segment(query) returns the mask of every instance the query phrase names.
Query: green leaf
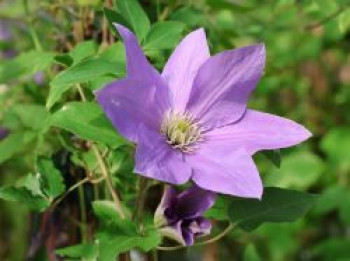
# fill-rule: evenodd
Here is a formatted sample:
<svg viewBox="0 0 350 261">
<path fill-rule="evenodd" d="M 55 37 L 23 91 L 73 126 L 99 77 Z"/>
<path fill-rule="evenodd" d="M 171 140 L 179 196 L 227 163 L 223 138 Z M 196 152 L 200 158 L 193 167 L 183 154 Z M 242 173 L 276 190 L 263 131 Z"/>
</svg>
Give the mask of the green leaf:
<svg viewBox="0 0 350 261">
<path fill-rule="evenodd" d="M 85 83 L 104 75 L 113 75 L 116 77 L 120 77 L 124 76 L 125 72 L 125 68 L 124 64 L 114 63 L 98 57 L 93 57 L 82 61 L 60 73 L 52 80 L 49 95 L 47 99 L 46 106 L 47 108 L 51 108 L 62 96 L 65 92 L 69 90 L 70 86 L 76 84 Z"/>
<path fill-rule="evenodd" d="M 300 151 L 283 157 L 283 162 L 281 168 L 273 170 L 270 174 L 266 176 L 265 183 L 268 186 L 302 189 L 307 189 L 316 182 L 321 175 L 325 168 L 324 162 L 314 154 L 310 152 L 306 151 Z"/>
<path fill-rule="evenodd" d="M 321 149 L 326 153 L 329 160 L 338 168 L 345 171 L 350 169 L 349 153 L 350 141 L 350 128 L 346 127 L 338 127 L 332 129 L 326 134 L 322 140 L 321 145 Z"/>
<path fill-rule="evenodd" d="M 279 149 L 275 150 L 272 150 L 262 151 L 263 155 L 273 163 L 276 167 L 280 168 L 281 164 L 281 153 Z"/>
<path fill-rule="evenodd" d="M 121 136 L 119 136 L 101 109 L 96 103 L 84 102 L 72 102 L 66 104 L 58 111 L 53 114 L 51 123 L 53 127 L 54 126 L 64 129 L 73 133 L 79 136 L 84 139 L 102 143 L 109 146 L 116 147 L 127 143 Z"/>
<path fill-rule="evenodd" d="M 138 232 L 136 224 L 129 219 L 120 219 L 115 208 L 115 204 L 110 201 L 93 201 L 93 210 L 99 221 L 100 228 L 97 237 L 97 242 L 99 242 L 99 260 L 106 261 L 114 261 L 117 255 L 123 252 L 136 248 L 146 252 L 159 245 L 161 240 L 160 236 L 157 230 L 153 226 L 153 222 L 151 226 L 146 226 L 142 234 Z"/>
<path fill-rule="evenodd" d="M 339 29 L 341 33 L 345 34 L 350 28 L 350 9 L 347 9 L 347 10 L 341 13 L 339 17 Z"/>
<path fill-rule="evenodd" d="M 104 60 L 113 63 L 118 64 L 125 67 L 126 61 L 126 56 L 125 47 L 123 43 L 119 41 L 115 43 L 110 45 L 100 53 L 99 57 Z"/>
<path fill-rule="evenodd" d="M 73 58 L 68 54 L 58 54 L 60 55 L 56 55 L 54 58 L 55 61 L 60 64 L 68 67 L 72 65 L 73 63 Z"/>
<path fill-rule="evenodd" d="M 322 240 L 320 244 L 316 245 L 313 250 L 313 254 L 317 256 L 319 258 L 313 258 L 313 260 L 317 260 L 334 261 L 334 260 L 345 261 L 350 259 L 350 241 L 349 239 L 339 238 L 332 238 L 323 241 Z"/>
<path fill-rule="evenodd" d="M 32 194 L 31 191 L 24 187 L 1 187 L 0 190 L 0 198 L 1 198 L 8 201 L 13 201 L 21 203 L 26 205 L 31 209 L 38 211 L 42 211 L 46 209 L 49 205 L 49 201 L 46 200 L 42 197 L 35 195 Z"/>
<path fill-rule="evenodd" d="M 23 53 L 11 60 L 2 62 L 0 65 L 0 82 L 7 82 L 11 80 L 17 80 L 21 77 L 25 75 L 34 75 L 36 72 L 45 70 L 49 66 L 53 63 L 55 55 L 54 53 L 43 52 L 39 51 L 32 51 L 25 53 Z"/>
<path fill-rule="evenodd" d="M 13 107 L 14 111 L 19 118 L 22 124 L 27 127 L 37 131 L 46 131 L 47 128 L 49 124 L 49 120 L 50 114 L 46 111 L 45 107 L 41 105 L 31 104 L 18 104 Z"/>
<path fill-rule="evenodd" d="M 30 173 L 28 175 L 23 178 L 19 180 L 19 186 L 27 188 L 33 195 L 38 196 L 45 198 L 47 198 L 46 197 L 42 190 L 42 186 L 40 176 L 40 174 L 35 175 Z"/>
<path fill-rule="evenodd" d="M 112 222 L 115 220 L 119 220 L 120 218 L 118 212 L 117 212 L 115 203 L 112 201 L 104 200 L 100 200 L 102 201 L 94 201 L 92 204 L 95 215 L 99 218 L 99 220 L 104 222 L 107 223 Z"/>
<path fill-rule="evenodd" d="M 43 157 L 38 157 L 37 160 L 36 165 L 38 173 L 40 173 L 42 179 L 43 189 L 44 193 L 52 200 L 63 193 L 65 190 L 65 186 L 63 178 L 60 172 L 54 165 L 54 164 L 51 159 Z"/>
<path fill-rule="evenodd" d="M 309 194 L 302 192 L 278 188 L 271 188 L 265 188 L 263 196 L 261 200 L 253 199 L 241 199 L 233 200 L 230 205 L 228 211 L 231 222 L 236 223 L 242 228 L 249 231 L 254 229 L 266 222 L 291 222 L 304 215 L 311 206 L 316 202 L 317 196 L 315 195 Z"/>
<path fill-rule="evenodd" d="M 87 261 L 93 261 L 97 260 L 98 252 L 98 248 L 96 244 L 92 244 L 86 243 L 87 244 L 83 244 L 75 245 L 60 249 L 56 250 L 55 253 L 60 256 L 65 257 L 71 258 L 78 259 L 78 258 Z"/>
<path fill-rule="evenodd" d="M 89 57 L 93 56 L 97 53 L 98 47 L 95 41 L 91 40 L 87 41 L 85 41 L 78 44 L 70 51 L 69 55 L 73 60 L 73 65 L 74 65 Z"/>
<path fill-rule="evenodd" d="M 254 244 L 248 244 L 250 245 L 246 246 L 244 253 L 244 257 L 243 260 L 246 261 L 261 261 L 261 257 L 260 259 L 259 254 Z"/>
<path fill-rule="evenodd" d="M 137 0 L 118 0 L 117 3 L 118 10 L 119 10 L 121 14 L 127 22 L 131 26 L 137 37 L 141 42 L 145 37 L 150 29 L 150 23 L 149 19 L 146 14 Z"/>
<path fill-rule="evenodd" d="M 119 35 L 118 31 L 117 30 L 114 25 L 114 23 L 122 24 L 123 25 L 129 27 L 128 23 L 127 22 L 122 15 L 114 10 L 108 8 L 104 8 L 103 10 L 106 18 L 108 22 L 110 27 L 114 33 Z"/>
<path fill-rule="evenodd" d="M 127 234 L 123 234 L 99 233 L 98 236 L 99 246 L 100 260 L 105 261 L 114 261 L 117 255 L 124 252 L 129 251 L 135 248 L 137 248 L 145 252 L 147 252 L 156 247 L 160 244 L 161 240 L 160 236 L 155 229 L 148 229 L 143 236 L 136 233 L 133 235 Z"/>
<path fill-rule="evenodd" d="M 204 24 L 206 20 L 206 18 L 203 13 L 199 10 L 191 6 L 186 6 L 179 9 L 173 13 L 171 15 L 171 19 L 174 20 L 182 22 L 188 25 L 189 26 L 196 26 Z"/>
<path fill-rule="evenodd" d="M 344 224 L 350 225 L 350 203 L 349 205 L 350 199 L 350 192 L 348 189 L 345 194 L 343 198 L 342 196 L 340 202 L 339 214 L 340 218 Z M 338 200 L 339 202 L 339 197 Z"/>
<path fill-rule="evenodd" d="M 213 207 L 212 207 L 205 213 L 205 217 L 210 218 L 208 219 L 223 220 L 227 220 L 229 219 L 228 214 L 228 207 L 230 203 L 230 199 L 226 197 L 222 196 L 221 196 L 217 198 L 215 203 Z"/>
<path fill-rule="evenodd" d="M 343 199 L 347 198 L 347 194 L 348 194 L 347 188 L 342 186 L 336 185 L 332 185 L 325 189 L 317 201 L 313 210 L 313 212 L 317 214 L 318 215 L 324 215 L 339 208 L 341 203 L 338 199 Z"/>
<path fill-rule="evenodd" d="M 56 76 L 51 83 L 52 86 L 75 85 L 73 84 L 85 83 L 99 76 L 104 75 L 109 75 L 107 74 L 118 76 L 120 77 L 124 75 L 124 64 L 115 64 L 100 58 L 90 58 L 79 63 L 74 66 L 67 69 Z"/>
<path fill-rule="evenodd" d="M 2 163 L 7 160 L 9 159 L 15 154 L 23 150 L 23 147 L 32 141 L 33 141 L 36 136 L 37 135 L 33 132 L 25 131 L 27 132 L 12 132 L 4 139 L 0 141 L 0 163 Z"/>
<path fill-rule="evenodd" d="M 182 33 L 185 28 L 185 24 L 175 21 L 168 21 L 166 22 L 159 22 L 153 25 L 152 26 L 144 41 L 143 47 L 145 50 L 164 49 L 170 49 L 174 47 L 181 39 Z"/>
</svg>

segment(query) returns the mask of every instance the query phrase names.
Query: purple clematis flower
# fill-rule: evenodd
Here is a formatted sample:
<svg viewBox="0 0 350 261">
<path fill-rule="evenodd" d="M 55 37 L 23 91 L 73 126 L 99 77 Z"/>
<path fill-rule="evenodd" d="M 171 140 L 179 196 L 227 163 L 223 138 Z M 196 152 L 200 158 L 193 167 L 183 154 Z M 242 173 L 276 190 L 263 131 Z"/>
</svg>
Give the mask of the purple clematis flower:
<svg viewBox="0 0 350 261">
<path fill-rule="evenodd" d="M 211 57 L 209 51 L 204 30 L 200 28 L 186 36 L 171 55 L 161 74 L 146 59 L 133 33 L 121 25 L 116 26 L 124 41 L 127 59 L 127 78 L 113 82 L 97 92 L 97 100 L 113 124 L 124 137 L 137 144 L 135 159 L 135 172 L 143 176 L 174 184 L 182 184 L 192 179 L 200 188 L 241 197 L 262 198 L 263 186 L 258 171 L 251 156 L 258 151 L 288 147 L 299 143 L 310 137 L 311 133 L 302 126 L 290 120 L 269 114 L 245 108 L 247 99 L 261 77 L 265 63 L 265 48 L 263 44 L 259 44 L 222 52 Z"/>
<path fill-rule="evenodd" d="M 156 227 L 158 227 L 160 233 L 164 236 L 172 239 L 180 243 L 180 244 L 188 246 L 193 244 L 196 237 L 204 236 L 210 234 L 211 226 L 211 222 L 203 217 L 203 213 L 213 205 L 215 201 L 216 194 L 210 191 L 204 190 L 195 185 L 177 195 L 177 193 L 175 189 L 171 187 L 166 187 L 160 204 L 156 210 L 154 220 Z"/>
</svg>

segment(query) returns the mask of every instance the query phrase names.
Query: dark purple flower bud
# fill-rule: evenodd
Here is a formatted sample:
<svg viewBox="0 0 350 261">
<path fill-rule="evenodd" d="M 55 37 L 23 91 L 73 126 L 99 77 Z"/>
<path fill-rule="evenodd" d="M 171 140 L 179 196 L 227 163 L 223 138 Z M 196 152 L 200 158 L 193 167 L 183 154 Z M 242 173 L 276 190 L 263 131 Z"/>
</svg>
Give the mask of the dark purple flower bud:
<svg viewBox="0 0 350 261">
<path fill-rule="evenodd" d="M 0 141 L 3 139 L 9 134 L 9 130 L 5 128 L 0 127 Z"/>
<path fill-rule="evenodd" d="M 154 221 L 156 226 L 164 237 L 170 238 L 180 243 L 180 244 L 188 246 L 193 245 L 196 237 L 204 236 L 209 234 L 211 229 L 211 222 L 203 217 L 203 213 L 213 205 L 215 201 L 216 194 L 210 191 L 204 190 L 195 185 L 179 194 L 178 195 L 173 187 L 166 187 L 160 204 L 155 212 Z"/>
</svg>

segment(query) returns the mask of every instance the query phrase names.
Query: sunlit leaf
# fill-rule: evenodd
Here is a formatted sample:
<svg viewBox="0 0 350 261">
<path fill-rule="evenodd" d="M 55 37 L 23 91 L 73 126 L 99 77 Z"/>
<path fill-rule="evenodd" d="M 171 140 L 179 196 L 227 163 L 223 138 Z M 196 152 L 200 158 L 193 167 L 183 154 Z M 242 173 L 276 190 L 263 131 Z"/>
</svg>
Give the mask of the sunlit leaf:
<svg viewBox="0 0 350 261">
<path fill-rule="evenodd" d="M 102 143 L 109 146 L 116 147 L 125 144 L 125 140 L 120 136 L 117 133 L 109 121 L 106 117 L 102 110 L 96 103 L 84 102 L 72 102 L 66 104 L 59 110 L 52 115 L 51 125 L 67 130 L 75 134 L 81 138 Z"/>
</svg>

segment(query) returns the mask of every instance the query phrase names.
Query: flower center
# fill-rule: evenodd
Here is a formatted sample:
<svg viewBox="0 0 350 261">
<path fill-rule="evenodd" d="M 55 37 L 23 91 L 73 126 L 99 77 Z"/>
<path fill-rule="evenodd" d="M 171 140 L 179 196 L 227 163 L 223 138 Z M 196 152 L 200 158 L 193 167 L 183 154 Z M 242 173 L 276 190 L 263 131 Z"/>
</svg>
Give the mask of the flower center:
<svg viewBox="0 0 350 261">
<path fill-rule="evenodd" d="M 168 143 L 174 148 L 179 149 L 184 152 L 193 152 L 196 148 L 195 143 L 201 140 L 201 128 L 197 125 L 192 117 L 186 113 L 178 113 L 173 111 L 169 111 L 165 113 L 162 123 L 160 132 L 166 137 Z"/>
</svg>

